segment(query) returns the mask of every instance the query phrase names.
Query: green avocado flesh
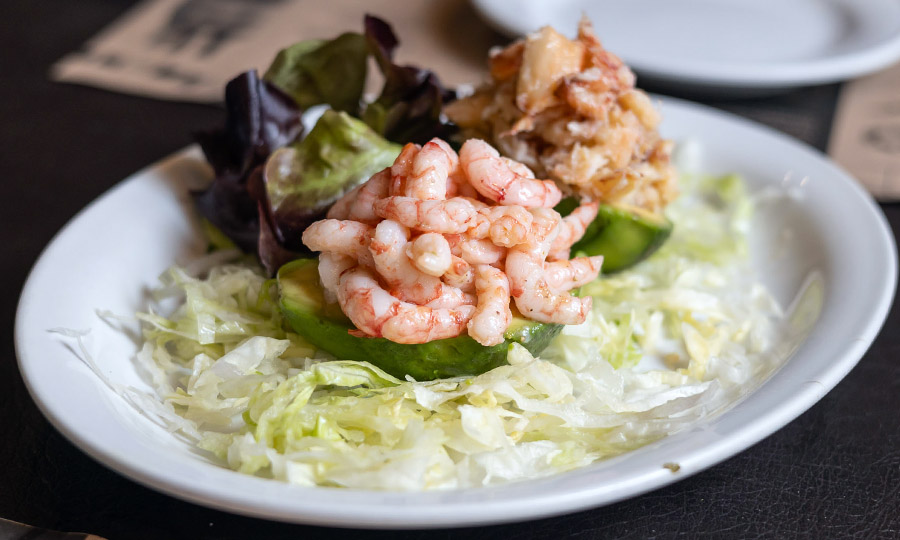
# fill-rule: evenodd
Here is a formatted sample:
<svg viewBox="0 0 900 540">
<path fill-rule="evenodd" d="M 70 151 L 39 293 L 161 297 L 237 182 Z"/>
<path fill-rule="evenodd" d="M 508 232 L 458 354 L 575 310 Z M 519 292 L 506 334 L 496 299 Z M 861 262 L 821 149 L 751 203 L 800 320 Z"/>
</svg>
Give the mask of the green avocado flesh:
<svg viewBox="0 0 900 540">
<path fill-rule="evenodd" d="M 571 249 L 572 255 L 604 255 L 602 273 L 610 273 L 619 271 L 634 265 L 648 257 L 660 247 L 670 235 L 673 227 L 672 223 L 664 217 L 637 209 L 626 209 L 600 204 L 597 216 L 587 229 L 582 239 L 575 243 Z"/>
<path fill-rule="evenodd" d="M 319 282 L 317 259 L 301 259 L 289 263 L 280 268 L 277 277 L 280 295 L 279 303 L 282 313 L 292 328 L 313 345 L 343 360 L 368 361 L 396 377 L 402 378 L 408 375 L 420 381 L 451 377 L 481 374 L 505 363 L 509 346 L 514 342 L 521 344 L 534 355 L 540 353 L 563 328 L 562 324 L 536 322 L 515 317 L 505 335 L 505 341 L 495 346 L 483 346 L 467 335 L 419 344 L 399 344 L 384 338 L 355 337 L 347 332 L 355 328 L 335 304 L 326 306 Z"/>
</svg>

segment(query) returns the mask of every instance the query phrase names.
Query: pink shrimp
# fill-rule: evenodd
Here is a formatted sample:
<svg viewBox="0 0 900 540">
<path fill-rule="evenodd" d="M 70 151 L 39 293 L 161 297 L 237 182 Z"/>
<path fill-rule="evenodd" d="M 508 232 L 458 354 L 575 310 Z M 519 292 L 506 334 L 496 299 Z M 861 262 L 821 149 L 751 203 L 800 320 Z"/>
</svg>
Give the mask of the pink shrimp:
<svg viewBox="0 0 900 540">
<path fill-rule="evenodd" d="M 466 177 L 464 171 L 458 167 L 455 171 L 451 172 L 447 180 L 447 186 L 446 195 L 448 198 L 458 196 L 474 199 L 478 198 L 479 194 L 475 188 L 471 185 Z"/>
<path fill-rule="evenodd" d="M 407 181 L 409 176 L 412 172 L 414 158 L 422 148 L 419 145 L 411 143 L 407 143 L 403 148 L 391 167 L 391 182 L 389 191 L 390 195 L 402 195 L 405 193 Z"/>
<path fill-rule="evenodd" d="M 478 301 L 474 314 L 467 324 L 468 334 L 482 345 L 489 346 L 496 345 L 503 342 L 505 333 L 512 319 L 512 315 L 510 307 L 510 288 L 506 275 L 500 270 L 488 265 L 477 265 L 475 269 L 475 285 L 477 293 Z"/>
<path fill-rule="evenodd" d="M 440 139 L 435 138 L 425 144 L 415 156 L 412 163 L 411 172 L 408 176 L 404 188 L 403 195 L 423 200 L 442 200 L 447 197 L 448 179 L 451 174 L 456 172 L 459 163 L 457 154 L 447 143 Z"/>
<path fill-rule="evenodd" d="M 597 215 L 599 207 L 599 203 L 595 202 L 583 203 L 567 216 L 560 221 L 559 233 L 551 245 L 548 257 L 551 260 L 565 260 L 569 258 L 569 250 L 572 245 L 583 237 L 588 227 Z"/>
<path fill-rule="evenodd" d="M 361 185 L 354 188 L 350 191 L 346 193 L 333 204 L 326 213 L 326 218 L 343 220 L 348 218 L 350 211 L 350 209 L 363 185 Z"/>
<path fill-rule="evenodd" d="M 386 168 L 372 176 L 367 182 L 362 185 L 354 200 L 350 206 L 347 219 L 351 219 L 372 225 L 376 225 L 381 218 L 374 213 L 374 206 L 375 202 L 387 196 L 390 185 L 391 178 L 390 169 Z"/>
<path fill-rule="evenodd" d="M 455 234 L 445 236 L 450 245 L 452 254 L 461 258 L 470 264 L 485 264 L 494 265 L 502 261 L 507 253 L 507 248 L 493 244 L 489 239 L 483 239 L 473 238 L 467 235 Z"/>
<path fill-rule="evenodd" d="M 426 233 L 419 236 L 407 245 L 407 255 L 415 266 L 424 273 L 436 277 L 440 277 L 451 267 L 452 257 L 449 244 L 443 236 L 437 233 Z"/>
<path fill-rule="evenodd" d="M 586 284 L 597 278 L 602 266 L 603 256 L 593 256 L 589 257 L 579 257 L 572 259 L 544 263 L 544 277 L 550 289 L 556 292 L 564 292 Z"/>
<path fill-rule="evenodd" d="M 486 238 L 490 235 L 491 225 L 491 221 L 490 216 L 486 213 L 479 211 L 474 214 L 469 227 L 465 232 L 466 235 L 473 238 L 482 239 Z"/>
<path fill-rule="evenodd" d="M 534 217 L 531 236 L 528 242 L 510 248 L 507 256 L 505 270 L 510 283 L 511 293 L 520 312 L 527 318 L 544 322 L 552 322 L 566 324 L 580 324 L 584 321 L 592 305 L 591 297 L 581 298 L 573 296 L 567 292 L 553 292 L 544 275 L 544 262 L 550 246 L 558 232 L 559 214 L 548 208 L 537 208 L 532 210 Z"/>
<path fill-rule="evenodd" d="M 528 207 L 554 207 L 561 199 L 562 193 L 552 180 L 535 180 L 514 172 L 500 157 L 498 151 L 480 139 L 470 139 L 464 143 L 459 155 L 460 164 L 473 187 L 483 196 L 502 205 L 518 205 Z"/>
<path fill-rule="evenodd" d="M 343 311 L 358 329 L 367 335 L 374 337 L 383 337 L 398 343 L 423 343 L 456 336 L 462 333 L 475 310 L 474 306 L 464 305 L 453 308 L 434 308 L 406 303 L 394 297 L 380 286 L 371 272 L 363 268 L 358 267 L 345 272 L 341 275 L 337 296 Z"/>
<path fill-rule="evenodd" d="M 437 277 L 426 274 L 418 270 L 406 255 L 406 250 L 409 232 L 405 227 L 391 220 L 383 220 L 376 228 L 369 247 L 377 272 L 385 281 L 391 294 L 403 301 L 437 308 L 454 307 L 464 304 L 474 304 L 474 298 L 443 282 Z"/>
<path fill-rule="evenodd" d="M 332 252 L 322 252 L 319 257 L 318 270 L 326 302 L 331 303 L 335 302 L 341 274 L 345 271 L 356 266 L 357 262 L 353 257 Z"/>
<path fill-rule="evenodd" d="M 451 265 L 442 276 L 442 280 L 449 285 L 458 288 L 466 293 L 471 293 L 475 292 L 475 278 L 473 266 L 457 255 L 451 255 Z"/>
<path fill-rule="evenodd" d="M 522 241 L 527 235 L 532 219 L 530 213 L 522 206 L 490 206 L 482 204 L 475 207 L 479 210 L 473 217 L 472 224 L 465 234 L 471 237 L 481 239 L 490 237 L 495 244 L 508 247 Z"/>
<path fill-rule="evenodd" d="M 535 179 L 535 174 L 528 166 L 523 163 L 519 162 L 504 156 L 500 158 L 510 169 L 514 173 L 526 178 L 531 179 Z"/>
<path fill-rule="evenodd" d="M 372 226 L 350 220 L 325 219 L 312 224 L 303 232 L 302 241 L 312 251 L 332 252 L 353 257 L 368 266 L 372 266 L 372 258 L 368 248 L 374 230 Z"/>
<path fill-rule="evenodd" d="M 529 234 L 533 219 L 531 213 L 522 206 L 496 206 L 480 210 L 479 214 L 487 216 L 490 221 L 489 236 L 492 242 L 498 246 L 511 247 L 525 241 Z"/>
<path fill-rule="evenodd" d="M 480 210 L 489 208 L 492 206 L 483 201 L 478 198 L 479 196 L 476 191 L 474 197 L 464 196 L 457 197 L 468 202 L 472 205 L 475 210 Z"/>
<path fill-rule="evenodd" d="M 466 234 L 474 238 L 486 238 L 489 236 L 491 223 L 490 214 L 483 212 L 493 207 L 477 199 L 465 197 L 463 198 L 470 203 L 476 211 Z"/>
<path fill-rule="evenodd" d="M 461 233 L 469 228 L 475 214 L 475 210 L 471 203 L 462 198 L 455 198 L 444 200 L 429 200 L 425 201 L 409 197 L 399 196 L 391 196 L 380 200 L 375 203 L 375 213 L 382 218 L 396 221 L 409 228 L 413 228 L 422 232 L 433 232 L 445 234 Z"/>
</svg>

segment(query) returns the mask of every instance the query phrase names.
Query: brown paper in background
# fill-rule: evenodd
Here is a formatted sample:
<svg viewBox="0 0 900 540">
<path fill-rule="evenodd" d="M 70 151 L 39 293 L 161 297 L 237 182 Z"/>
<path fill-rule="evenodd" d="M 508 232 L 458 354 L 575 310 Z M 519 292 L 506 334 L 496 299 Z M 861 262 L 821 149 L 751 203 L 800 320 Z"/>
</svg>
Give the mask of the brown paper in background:
<svg viewBox="0 0 900 540">
<path fill-rule="evenodd" d="M 848 83 L 842 89 L 835 115 L 829 147 L 830 156 L 861 182 L 873 196 L 883 201 L 900 201 L 900 63 L 886 70 Z"/>
<path fill-rule="evenodd" d="M 242 71 L 252 68 L 264 71 L 280 48 L 304 39 L 331 38 L 347 31 L 362 32 L 364 13 L 380 16 L 391 24 L 401 43 L 396 52 L 396 60 L 430 68 L 448 85 L 477 84 L 486 77 L 486 56 L 490 47 L 508 41 L 481 22 L 466 0 L 330 0 L 326 2 L 307 0 L 145 0 L 88 42 L 81 51 L 70 54 L 53 66 L 50 76 L 59 81 L 73 82 L 163 99 L 208 102 L 221 102 L 225 83 Z"/>
</svg>

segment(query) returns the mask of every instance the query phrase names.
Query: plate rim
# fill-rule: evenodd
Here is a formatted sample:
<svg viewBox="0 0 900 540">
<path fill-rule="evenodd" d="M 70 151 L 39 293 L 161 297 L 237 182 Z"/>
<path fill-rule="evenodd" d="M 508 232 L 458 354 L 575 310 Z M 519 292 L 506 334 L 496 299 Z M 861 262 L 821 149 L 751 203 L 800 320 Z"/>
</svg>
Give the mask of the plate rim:
<svg viewBox="0 0 900 540">
<path fill-rule="evenodd" d="M 662 111 L 676 110 L 734 124 L 742 129 L 749 128 L 823 163 L 849 185 L 870 211 L 869 216 L 888 250 L 882 290 L 888 290 L 866 319 L 860 339 L 844 345 L 840 360 L 824 372 L 816 385 L 804 385 L 787 401 L 788 405 L 763 414 L 728 437 L 718 439 L 681 462 L 682 470 L 676 475 L 664 470 L 650 471 L 631 479 L 624 487 L 604 491 L 596 486 L 589 486 L 563 493 L 545 493 L 538 497 L 527 497 L 525 503 L 505 496 L 515 492 L 516 483 L 446 492 L 404 493 L 326 488 L 344 494 L 377 497 L 383 504 L 372 506 L 365 512 L 323 507 L 321 502 L 304 500 L 304 495 L 323 493 L 323 488 L 304 488 L 248 476 L 212 465 L 201 471 L 204 476 L 223 481 L 256 486 L 263 492 L 300 495 L 299 502 L 309 504 L 299 512 L 297 502 L 260 506 L 246 497 L 212 491 L 205 486 L 188 485 L 185 479 L 159 476 L 152 467 L 113 453 L 83 433 L 83 429 L 69 424 L 54 404 L 40 393 L 40 382 L 30 379 L 25 322 L 27 310 L 23 308 L 34 294 L 38 273 L 46 254 L 59 243 L 71 226 L 102 202 L 127 186 L 187 156 L 198 154 L 195 148 L 189 148 L 144 168 L 118 183 L 77 213 L 53 238 L 43 250 L 29 273 L 21 294 L 15 320 L 15 345 L 20 373 L 33 400 L 54 427 L 84 452 L 105 466 L 139 483 L 172 496 L 210 507 L 256 517 L 298 523 L 361 528 L 365 527 L 390 529 L 456 527 L 502 523 L 548 517 L 610 504 L 660 488 L 704 470 L 736 454 L 781 428 L 807 410 L 836 385 L 860 360 L 883 325 L 893 300 L 897 279 L 897 251 L 886 219 L 871 197 L 844 171 L 811 147 L 773 129 L 719 110 L 665 96 Z M 417 506 L 415 515 L 385 515 L 385 501 L 401 502 L 406 498 L 415 503 L 424 499 L 428 502 Z M 525 482 L 540 484 L 565 475 L 573 479 L 580 470 Z M 653 450 L 650 445 L 603 462 L 614 463 L 630 455 Z M 685 430 L 662 441 L 680 440 L 692 430 Z M 751 398 L 771 386 L 768 381 L 747 397 Z M 729 410 L 713 420 L 729 415 Z M 455 515 L 448 515 L 448 505 Z M 465 512 L 460 519 L 456 512 Z"/>
<path fill-rule="evenodd" d="M 891 38 L 882 40 L 863 49 L 809 60 L 795 60 L 779 62 L 737 62 L 702 60 L 695 60 L 673 64 L 629 58 L 627 52 L 616 50 L 612 51 L 623 58 L 630 67 L 640 75 L 642 79 L 694 87 L 707 87 L 717 89 L 773 90 L 777 90 L 809 85 L 834 83 L 873 73 L 900 60 L 900 31 Z M 490 26 L 508 36 L 519 37 L 533 30 L 505 19 L 500 13 L 505 0 L 471 0 L 472 7 Z M 866 8 L 863 2 L 843 2 L 842 5 L 861 10 Z M 894 13 L 897 18 L 895 27 L 900 30 L 900 6 L 895 6 Z"/>
</svg>

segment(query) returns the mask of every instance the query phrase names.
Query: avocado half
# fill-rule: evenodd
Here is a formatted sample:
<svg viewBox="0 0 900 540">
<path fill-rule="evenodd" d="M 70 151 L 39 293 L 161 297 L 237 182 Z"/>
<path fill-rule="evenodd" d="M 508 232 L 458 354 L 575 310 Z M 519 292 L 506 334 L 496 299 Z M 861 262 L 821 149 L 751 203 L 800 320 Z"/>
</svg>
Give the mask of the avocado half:
<svg viewBox="0 0 900 540">
<path fill-rule="evenodd" d="M 671 222 L 663 216 L 637 208 L 623 208 L 600 204 L 597 216 L 587 228 L 582 238 L 571 247 L 572 255 L 604 255 L 602 270 L 604 274 L 623 270 L 647 258 L 661 246 L 671 234 L 673 226 Z M 569 214 L 578 204 L 574 198 L 567 198 L 556 207 L 563 216 Z"/>
<path fill-rule="evenodd" d="M 326 305 L 319 280 L 317 259 L 298 259 L 279 268 L 277 279 L 280 295 L 279 304 L 281 311 L 293 330 L 317 347 L 343 360 L 367 361 L 396 377 L 403 378 L 408 375 L 419 381 L 480 374 L 505 363 L 509 346 L 514 342 L 522 345 L 534 355 L 539 354 L 564 327 L 560 324 L 538 322 L 515 317 L 506 333 L 504 342 L 494 346 L 483 346 L 467 335 L 419 344 L 399 344 L 384 338 L 357 337 L 347 332 L 355 328 L 336 305 Z"/>
</svg>

